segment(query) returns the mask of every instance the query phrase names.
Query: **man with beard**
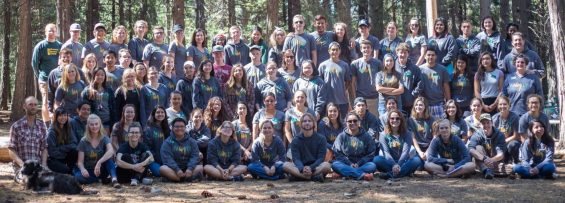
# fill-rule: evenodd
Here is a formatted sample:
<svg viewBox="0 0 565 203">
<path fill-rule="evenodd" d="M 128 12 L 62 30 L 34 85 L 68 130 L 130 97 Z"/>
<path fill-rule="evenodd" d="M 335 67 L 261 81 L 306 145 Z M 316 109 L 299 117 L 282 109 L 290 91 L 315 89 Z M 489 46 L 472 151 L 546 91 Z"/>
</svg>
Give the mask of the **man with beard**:
<svg viewBox="0 0 565 203">
<path fill-rule="evenodd" d="M 329 172 L 331 167 L 328 162 L 324 162 L 326 151 L 326 139 L 324 136 L 320 135 L 315 132 L 315 117 L 308 112 L 300 117 L 300 125 L 302 133 L 294 137 L 290 145 L 290 148 L 292 156 L 292 161 L 286 162 L 283 166 L 284 171 L 290 174 L 289 181 L 304 180 L 310 180 L 320 182 L 324 182 L 325 174 Z"/>
<path fill-rule="evenodd" d="M 13 124 L 10 129 L 10 139 L 8 148 L 10 157 L 13 161 L 13 167 L 15 175 L 14 180 L 19 183 L 21 183 L 22 177 L 19 171 L 21 167 L 23 167 L 25 161 L 30 160 L 40 160 L 43 167 L 47 168 L 47 159 L 48 155 L 47 148 L 47 132 L 45 124 L 40 120 L 36 118 L 38 101 L 35 97 L 31 96 L 26 98 L 23 107 L 26 113 L 24 117 L 14 123 Z"/>
</svg>

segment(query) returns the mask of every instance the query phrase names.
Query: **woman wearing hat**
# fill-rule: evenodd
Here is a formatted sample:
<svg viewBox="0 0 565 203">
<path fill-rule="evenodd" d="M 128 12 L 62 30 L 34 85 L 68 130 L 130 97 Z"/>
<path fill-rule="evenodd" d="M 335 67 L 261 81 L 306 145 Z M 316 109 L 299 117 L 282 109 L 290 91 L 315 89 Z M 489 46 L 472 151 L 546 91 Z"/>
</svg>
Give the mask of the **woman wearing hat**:
<svg viewBox="0 0 565 203">
<path fill-rule="evenodd" d="M 175 24 L 172 29 L 172 31 L 174 35 L 174 37 L 169 46 L 168 53 L 170 55 L 174 58 L 174 66 L 176 78 L 181 78 L 184 74 L 183 66 L 185 61 L 187 60 L 187 51 L 185 38 L 184 34 L 184 30 L 183 26 L 179 24 Z"/>
</svg>

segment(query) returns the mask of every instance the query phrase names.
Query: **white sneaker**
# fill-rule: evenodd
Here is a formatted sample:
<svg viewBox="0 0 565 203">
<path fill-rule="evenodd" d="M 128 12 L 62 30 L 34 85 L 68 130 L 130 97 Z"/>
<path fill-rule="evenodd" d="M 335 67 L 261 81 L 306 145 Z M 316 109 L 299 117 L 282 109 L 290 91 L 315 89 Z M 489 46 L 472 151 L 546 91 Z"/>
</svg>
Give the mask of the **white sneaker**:
<svg viewBox="0 0 565 203">
<path fill-rule="evenodd" d="M 138 180 L 136 179 L 131 179 L 130 185 L 133 186 L 137 186 L 138 184 Z"/>
</svg>

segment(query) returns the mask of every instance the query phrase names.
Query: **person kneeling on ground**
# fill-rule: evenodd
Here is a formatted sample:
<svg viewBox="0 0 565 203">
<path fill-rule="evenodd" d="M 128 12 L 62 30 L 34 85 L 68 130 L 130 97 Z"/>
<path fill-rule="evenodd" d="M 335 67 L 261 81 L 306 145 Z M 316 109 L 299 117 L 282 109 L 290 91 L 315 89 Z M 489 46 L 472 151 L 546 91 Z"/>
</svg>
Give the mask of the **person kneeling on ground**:
<svg viewBox="0 0 565 203">
<path fill-rule="evenodd" d="M 475 159 L 475 164 L 479 167 L 480 171 L 484 174 L 486 179 L 492 179 L 494 176 L 493 170 L 498 171 L 498 166 L 504 157 L 505 145 L 505 138 L 503 134 L 499 131 L 493 127 L 491 117 L 489 113 L 485 113 L 480 115 L 480 120 L 482 128 L 475 131 L 469 140 L 468 146 L 470 153 Z"/>
<path fill-rule="evenodd" d="M 414 156 L 410 159 L 410 150 L 413 142 L 412 132 L 408 131 L 405 118 L 399 110 L 391 110 L 386 115 L 386 120 L 384 126 L 384 130 L 379 137 L 380 145 L 384 156 L 376 156 L 374 160 L 378 170 L 382 172 L 378 177 L 382 179 L 399 178 L 407 176 L 415 172 L 418 167 L 422 165 L 422 161 L 419 156 Z"/>
<path fill-rule="evenodd" d="M 207 164 L 204 168 L 205 173 L 210 177 L 217 180 L 244 181 L 243 175 L 247 170 L 247 166 L 240 164 L 242 151 L 239 143 L 236 141 L 234 129 L 234 125 L 229 121 L 224 121 L 218 130 L 217 129 L 218 135 L 208 143 L 207 157 Z"/>
<path fill-rule="evenodd" d="M 532 135 L 525 141 L 520 150 L 521 164 L 516 164 L 513 168 L 513 172 L 518 174 L 521 178 L 542 178 L 555 179 L 556 177 L 555 171 L 557 170 L 553 159 L 555 143 L 553 139 L 549 135 L 546 126 L 539 120 L 534 120 L 528 125 Z"/>
<path fill-rule="evenodd" d="M 373 180 L 373 174 L 376 170 L 376 166 L 372 161 L 376 151 L 376 145 L 371 136 L 362 128 L 360 128 L 360 117 L 355 113 L 351 112 L 346 117 L 347 126 L 343 132 L 339 134 L 334 143 L 332 150 L 337 158 L 332 164 L 332 169 L 342 176 L 354 178 L 358 180 L 365 180 L 369 181 Z"/>
<path fill-rule="evenodd" d="M 283 142 L 280 137 L 274 137 L 274 124 L 269 120 L 265 120 L 259 125 L 260 133 L 259 138 L 253 143 L 251 153 L 251 162 L 248 167 L 249 172 L 254 176 L 263 179 L 272 180 L 276 180 L 284 178 L 283 165 L 286 155 L 286 151 Z"/>
<path fill-rule="evenodd" d="M 467 174 L 473 173 L 475 169 L 475 164 L 471 160 L 469 153 L 462 140 L 458 136 L 451 134 L 451 122 L 447 119 L 441 119 L 433 123 L 433 133 L 437 135 L 432 141 L 427 151 L 427 160 L 425 164 L 425 170 L 432 174 L 441 177 L 457 177 L 464 176 Z"/>
<path fill-rule="evenodd" d="M 326 150 L 326 138 L 323 136 L 315 133 L 315 117 L 308 112 L 300 117 L 300 125 L 302 133 L 294 137 L 290 145 L 290 148 L 292 156 L 292 162 L 286 162 L 283 166 L 284 171 L 290 174 L 289 181 L 300 180 L 311 180 L 320 182 L 324 182 L 325 174 L 330 171 L 331 167 L 329 163 L 324 161 Z"/>
<path fill-rule="evenodd" d="M 181 118 L 176 118 L 172 121 L 173 135 L 166 139 L 161 147 L 161 159 L 163 164 L 160 168 L 160 175 L 170 181 L 177 182 L 189 181 L 202 179 L 202 165 L 198 165 L 199 157 L 199 152 L 197 142 L 185 133 L 186 121 Z"/>
<path fill-rule="evenodd" d="M 144 143 L 140 143 L 141 131 L 141 126 L 138 122 L 134 122 L 129 126 L 128 131 L 128 142 L 123 144 L 120 146 L 116 156 L 116 161 L 118 166 L 117 170 L 118 178 L 118 182 L 124 183 L 130 180 L 130 185 L 134 186 L 138 185 L 139 181 L 146 177 L 149 168 L 153 168 L 158 167 L 158 164 L 154 162 L 153 156 L 149 149 Z"/>
</svg>

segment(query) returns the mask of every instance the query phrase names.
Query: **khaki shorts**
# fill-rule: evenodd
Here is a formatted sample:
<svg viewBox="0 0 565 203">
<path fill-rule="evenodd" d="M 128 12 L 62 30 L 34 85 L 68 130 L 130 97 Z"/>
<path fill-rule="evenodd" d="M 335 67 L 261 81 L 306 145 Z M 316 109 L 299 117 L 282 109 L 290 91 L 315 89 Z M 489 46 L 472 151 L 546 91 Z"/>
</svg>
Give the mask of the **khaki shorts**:
<svg viewBox="0 0 565 203">
<path fill-rule="evenodd" d="M 47 103 L 48 86 L 47 82 L 39 81 L 38 80 L 38 85 L 42 98 L 43 104 L 46 105 Z"/>
</svg>

